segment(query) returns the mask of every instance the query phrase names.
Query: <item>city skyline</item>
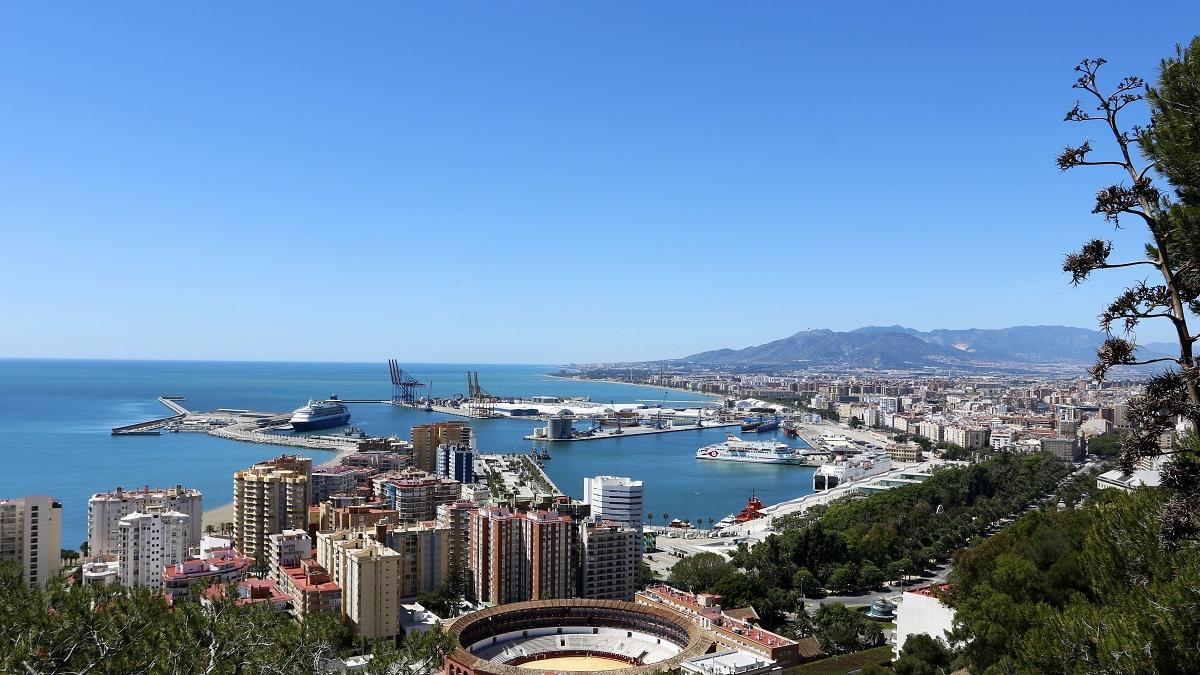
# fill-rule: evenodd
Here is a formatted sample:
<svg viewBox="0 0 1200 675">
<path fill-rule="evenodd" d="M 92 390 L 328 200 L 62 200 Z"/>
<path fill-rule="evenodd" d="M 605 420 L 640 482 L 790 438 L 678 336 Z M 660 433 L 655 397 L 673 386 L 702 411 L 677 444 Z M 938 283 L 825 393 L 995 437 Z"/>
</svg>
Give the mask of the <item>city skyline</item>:
<svg viewBox="0 0 1200 675">
<path fill-rule="evenodd" d="M 0 113 L 12 134 L 0 176 L 0 214 L 12 252 L 0 274 L 14 328 L 0 337 L 0 356 L 370 362 L 400 352 L 410 362 L 551 363 L 661 359 L 722 347 L 758 344 L 801 330 L 899 324 L 921 329 L 1047 324 L 1092 328 L 1096 309 L 1138 276 L 1113 273 L 1072 289 L 1061 258 L 1090 236 L 1113 238 L 1117 251 L 1140 251 L 1141 236 L 1088 215 L 1100 173 L 1060 174 L 1052 158 L 1086 131 L 1060 121 L 1074 100 L 1072 67 L 1084 56 L 1108 57 L 1107 79 L 1133 73 L 1153 78 L 1159 58 L 1189 38 L 1200 8 L 1176 2 L 1169 26 L 1117 24 L 1120 11 L 1079 14 L 1069 7 L 948 7 L 919 17 L 895 5 L 859 8 L 767 6 L 733 11 L 712 5 L 638 7 L 370 8 L 356 14 L 243 7 L 234 21 L 219 9 L 142 8 L 135 18 L 116 9 L 79 8 L 68 18 L 42 7 L 9 7 L 0 81 L 16 103 Z M 325 317 L 372 323 L 351 341 L 339 340 Z M 1149 325 L 1139 337 L 1153 342 L 1170 336 Z M 1121 40 L 1096 40 L 1120 28 Z"/>
</svg>

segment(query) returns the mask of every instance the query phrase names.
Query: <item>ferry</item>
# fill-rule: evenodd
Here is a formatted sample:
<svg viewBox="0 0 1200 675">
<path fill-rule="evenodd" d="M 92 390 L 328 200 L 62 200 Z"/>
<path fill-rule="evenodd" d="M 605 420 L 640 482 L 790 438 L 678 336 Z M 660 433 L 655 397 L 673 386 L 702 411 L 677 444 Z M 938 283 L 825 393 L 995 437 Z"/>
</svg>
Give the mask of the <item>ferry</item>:
<svg viewBox="0 0 1200 675">
<path fill-rule="evenodd" d="M 813 487 L 816 492 L 831 489 L 838 486 L 858 481 L 889 471 L 892 467 L 891 457 L 885 452 L 879 451 L 871 451 L 848 457 L 838 453 L 833 462 L 823 465 L 814 472 L 813 479 Z"/>
<path fill-rule="evenodd" d="M 320 401 L 311 400 L 304 406 L 295 410 L 290 420 L 290 424 L 295 431 L 306 431 L 330 428 L 345 425 L 349 420 L 351 416 L 347 407 L 333 395 L 328 400 Z"/>
<path fill-rule="evenodd" d="M 702 447 L 696 453 L 696 458 L 723 461 L 732 461 L 775 464 L 800 464 L 802 460 L 786 443 L 778 442 L 748 442 L 729 434 L 725 442 Z"/>
</svg>

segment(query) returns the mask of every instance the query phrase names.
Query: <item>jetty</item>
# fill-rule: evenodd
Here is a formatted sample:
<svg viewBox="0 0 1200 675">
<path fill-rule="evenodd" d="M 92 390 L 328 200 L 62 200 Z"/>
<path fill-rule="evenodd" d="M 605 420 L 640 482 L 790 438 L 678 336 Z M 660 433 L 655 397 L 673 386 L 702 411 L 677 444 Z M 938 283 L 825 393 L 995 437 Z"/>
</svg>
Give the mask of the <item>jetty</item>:
<svg viewBox="0 0 1200 675">
<path fill-rule="evenodd" d="M 160 396 L 157 400 L 174 414 L 163 417 L 114 428 L 111 434 L 115 436 L 158 435 L 163 431 L 206 433 L 215 437 L 245 442 L 339 452 L 357 449 L 358 439 L 349 435 L 343 439 L 335 436 L 305 436 L 280 433 L 290 428 L 291 413 L 254 411 L 239 409 L 221 408 L 211 412 L 198 412 L 189 410 L 180 403 L 185 398 L 181 396 Z"/>
</svg>

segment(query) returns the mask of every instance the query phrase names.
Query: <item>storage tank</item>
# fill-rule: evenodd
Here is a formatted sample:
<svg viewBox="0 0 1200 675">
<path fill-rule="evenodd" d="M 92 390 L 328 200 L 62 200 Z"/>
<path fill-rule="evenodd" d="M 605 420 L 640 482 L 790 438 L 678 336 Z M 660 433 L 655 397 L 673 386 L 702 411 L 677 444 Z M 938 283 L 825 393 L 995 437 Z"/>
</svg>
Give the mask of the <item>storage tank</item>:
<svg viewBox="0 0 1200 675">
<path fill-rule="evenodd" d="M 572 419 L 561 417 L 548 418 L 546 428 L 547 436 L 551 439 L 570 439 L 573 435 Z"/>
</svg>

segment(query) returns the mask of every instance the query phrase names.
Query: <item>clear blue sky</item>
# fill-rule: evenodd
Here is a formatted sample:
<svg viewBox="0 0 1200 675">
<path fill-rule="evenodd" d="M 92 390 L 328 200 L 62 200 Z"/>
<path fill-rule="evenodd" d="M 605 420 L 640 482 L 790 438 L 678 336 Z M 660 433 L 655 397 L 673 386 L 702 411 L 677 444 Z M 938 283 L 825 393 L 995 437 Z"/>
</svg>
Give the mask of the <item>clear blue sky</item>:
<svg viewBox="0 0 1200 675">
<path fill-rule="evenodd" d="M 1073 290 L 1059 269 L 1062 254 L 1111 229 L 1088 211 L 1103 171 L 1059 174 L 1053 155 L 1088 131 L 1059 121 L 1074 100 L 1072 67 L 1082 56 L 1106 56 L 1110 79 L 1129 72 L 1152 75 L 1160 59 L 1200 29 L 1200 2 L 1159 2 L 1146 20 L 1128 2 L 1042 3 L 352 3 L 79 4 L 57 13 L 45 3 L 10 3 L 0 10 L 0 226 L 3 230 L 0 356 L 235 359 L 544 362 L 659 358 L 762 342 L 808 328 L 900 323 L 922 329 L 1046 323 L 1086 326 L 1129 275 L 1117 272 Z M 1117 233 L 1118 249 L 1140 247 L 1140 235 Z"/>
</svg>

